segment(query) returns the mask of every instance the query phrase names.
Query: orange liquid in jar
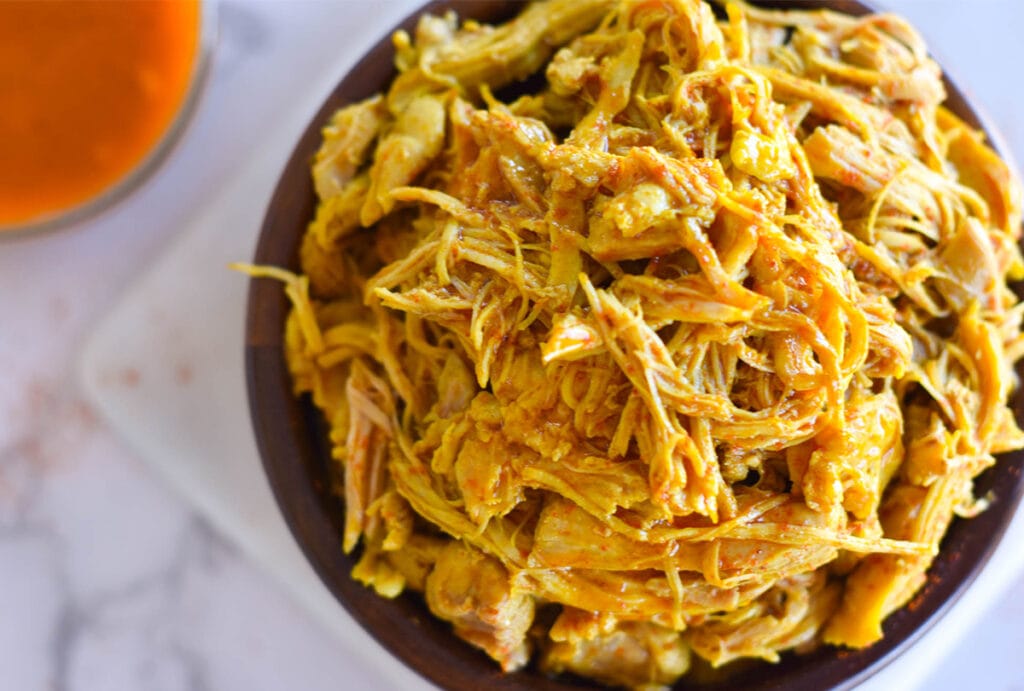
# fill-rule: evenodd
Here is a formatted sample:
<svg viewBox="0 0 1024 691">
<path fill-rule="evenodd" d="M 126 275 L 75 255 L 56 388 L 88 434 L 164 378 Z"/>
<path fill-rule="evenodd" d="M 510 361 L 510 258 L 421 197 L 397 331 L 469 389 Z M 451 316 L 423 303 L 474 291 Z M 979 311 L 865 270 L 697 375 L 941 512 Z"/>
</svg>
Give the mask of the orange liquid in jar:
<svg viewBox="0 0 1024 691">
<path fill-rule="evenodd" d="M 39 220 L 87 202 L 120 181 L 150 153 L 171 125 L 186 98 L 198 49 L 199 11 L 198 0 L 0 0 L 0 228 Z"/>
</svg>

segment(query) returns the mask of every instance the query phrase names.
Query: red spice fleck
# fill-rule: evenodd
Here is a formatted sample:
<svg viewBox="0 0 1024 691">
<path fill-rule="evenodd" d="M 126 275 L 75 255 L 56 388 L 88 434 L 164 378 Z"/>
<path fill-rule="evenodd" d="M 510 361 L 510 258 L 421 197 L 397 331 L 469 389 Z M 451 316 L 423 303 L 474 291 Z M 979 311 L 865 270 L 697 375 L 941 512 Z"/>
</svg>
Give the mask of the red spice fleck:
<svg viewBox="0 0 1024 691">
<path fill-rule="evenodd" d="M 175 368 L 174 379 L 177 384 L 183 386 L 190 384 L 193 378 L 193 370 L 190 364 L 184 363 L 179 363 Z"/>
<path fill-rule="evenodd" d="M 54 394 L 46 384 L 39 380 L 31 380 L 26 387 L 25 397 L 27 412 L 29 419 L 37 419 L 47 410 L 54 398 Z"/>
<path fill-rule="evenodd" d="M 84 401 L 79 400 L 74 403 L 74 414 L 77 421 L 81 423 L 82 427 L 88 430 L 92 430 L 96 428 L 97 424 L 97 416 L 95 411 L 89 404 Z"/>
<path fill-rule="evenodd" d="M 121 384 L 128 388 L 133 388 L 137 387 L 141 379 L 141 373 L 134 367 L 126 367 L 119 372 L 119 380 Z"/>
<path fill-rule="evenodd" d="M 860 188 L 861 176 L 855 171 L 844 169 L 839 171 L 838 178 L 840 182 L 849 187 Z"/>
<path fill-rule="evenodd" d="M 38 437 L 31 437 L 24 440 L 17 445 L 16 451 L 25 458 L 32 467 L 42 470 L 44 470 L 52 466 L 52 462 L 43 452 L 42 445 Z"/>
</svg>

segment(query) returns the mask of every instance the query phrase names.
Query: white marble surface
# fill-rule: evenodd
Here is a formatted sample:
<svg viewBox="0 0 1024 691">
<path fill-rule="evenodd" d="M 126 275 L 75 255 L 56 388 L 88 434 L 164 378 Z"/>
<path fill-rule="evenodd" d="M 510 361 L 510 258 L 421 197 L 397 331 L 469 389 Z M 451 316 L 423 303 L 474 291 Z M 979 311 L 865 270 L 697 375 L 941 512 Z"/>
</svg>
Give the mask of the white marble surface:
<svg viewBox="0 0 1024 691">
<path fill-rule="evenodd" d="M 0 688 L 21 690 L 346 689 L 402 686 L 366 671 L 353 677 L 353 652 L 197 513 L 188 497 L 171 491 L 140 454 L 99 417 L 73 376 L 76 359 L 93 328 L 175 240 L 176 235 L 254 161 L 305 85 L 330 81 L 318 65 L 337 64 L 339 52 L 354 55 L 403 12 L 409 2 L 224 3 L 220 7 L 221 36 L 207 89 L 190 129 L 156 177 L 105 215 L 58 233 L 0 243 L 0 505 Z M 1018 29 L 1024 25 L 1024 3 L 991 0 L 968 5 L 952 1 L 905 0 L 886 3 L 911 17 L 934 44 L 934 50 L 990 114 L 1019 160 L 1024 158 L 1024 134 L 1015 119 L 1024 112 L 1024 92 L 1012 66 Z M 1017 573 L 1016 582 L 950 653 L 934 661 L 934 670 L 922 689 L 1024 689 L 1024 608 L 1015 594 L 1024 591 L 1024 577 Z M 184 387 L 195 374 L 181 362 L 172 371 Z M 138 374 L 128 367 L 117 374 L 127 387 Z"/>
</svg>

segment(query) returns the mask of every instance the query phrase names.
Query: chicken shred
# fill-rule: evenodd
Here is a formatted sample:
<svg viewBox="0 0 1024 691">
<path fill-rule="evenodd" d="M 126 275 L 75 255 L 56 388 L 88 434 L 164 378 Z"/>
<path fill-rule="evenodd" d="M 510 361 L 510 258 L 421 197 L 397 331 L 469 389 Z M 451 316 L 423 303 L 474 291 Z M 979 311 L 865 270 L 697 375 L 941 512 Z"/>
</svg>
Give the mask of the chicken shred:
<svg viewBox="0 0 1024 691">
<path fill-rule="evenodd" d="M 1006 400 L 1017 383 L 1011 366 L 1024 352 L 1020 307 L 1006 282 L 1024 276 L 1019 246 L 1022 192 L 1014 174 L 975 132 L 944 107 L 942 76 L 913 27 L 892 14 L 854 17 L 827 11 L 774 11 L 728 2 L 722 19 L 699 0 L 546 0 L 499 26 L 424 16 L 414 34 L 396 34 L 398 76 L 388 93 L 347 107 L 331 118 L 312 171 L 320 206 L 300 253 L 302 274 L 253 269 L 284 280 L 295 307 L 287 323 L 286 350 L 297 393 L 309 393 L 328 419 L 347 510 L 343 548 L 363 547 L 355 575 L 389 597 L 406 588 L 423 591 L 430 610 L 509 671 L 520 668 L 535 651 L 541 668 L 636 688 L 674 684 L 698 657 L 716 666 L 821 645 L 865 647 L 880 639 L 884 619 L 916 594 L 954 516 L 979 510 L 971 480 L 1006 451 L 1024 446 Z M 501 87 L 534 74 L 547 77 L 535 91 L 506 99 Z"/>
</svg>

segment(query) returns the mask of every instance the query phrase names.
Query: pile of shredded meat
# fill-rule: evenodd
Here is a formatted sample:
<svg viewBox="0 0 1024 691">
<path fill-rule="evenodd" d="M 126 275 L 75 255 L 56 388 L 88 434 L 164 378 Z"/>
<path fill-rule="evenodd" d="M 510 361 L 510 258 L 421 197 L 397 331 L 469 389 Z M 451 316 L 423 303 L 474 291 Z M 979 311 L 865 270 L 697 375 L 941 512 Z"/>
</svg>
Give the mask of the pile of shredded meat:
<svg viewBox="0 0 1024 691">
<path fill-rule="evenodd" d="M 777 660 L 781 651 L 819 645 L 866 646 L 882 637 L 882 621 L 917 592 L 951 519 L 984 510 L 971 481 L 1001 453 L 1024 445 L 1006 400 L 1016 383 L 1011 365 L 1024 353 L 1020 307 L 1006 281 L 1022 278 L 1020 184 L 980 136 L 945 108 L 942 77 L 917 32 L 895 15 L 856 17 L 821 11 L 771 11 L 728 3 L 720 14 L 698 0 L 548 0 L 497 27 L 425 15 L 412 35 L 396 33 L 398 75 L 387 93 L 339 110 L 327 125 L 312 172 L 320 205 L 300 247 L 301 274 L 256 269 L 284 280 L 294 306 L 286 327 L 287 358 L 298 394 L 309 393 L 328 420 L 346 508 L 344 550 L 363 550 L 353 575 L 387 597 L 420 590 L 432 612 L 510 671 L 529 663 L 630 687 L 673 684 L 698 656 L 716 667 L 740 657 Z"/>
</svg>

